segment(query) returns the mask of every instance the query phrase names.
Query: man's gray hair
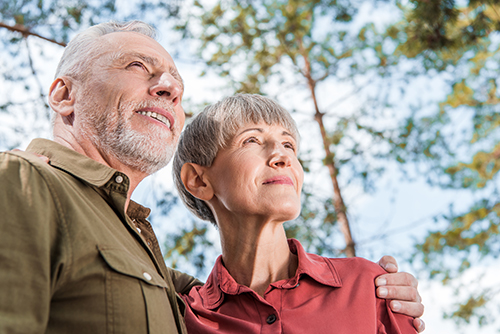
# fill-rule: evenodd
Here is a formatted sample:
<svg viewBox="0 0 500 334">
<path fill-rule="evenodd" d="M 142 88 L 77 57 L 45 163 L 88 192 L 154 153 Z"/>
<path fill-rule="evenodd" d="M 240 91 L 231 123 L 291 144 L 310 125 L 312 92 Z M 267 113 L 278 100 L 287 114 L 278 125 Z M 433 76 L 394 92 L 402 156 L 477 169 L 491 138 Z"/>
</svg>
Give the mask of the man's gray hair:
<svg viewBox="0 0 500 334">
<path fill-rule="evenodd" d="M 231 97 L 227 97 L 212 105 L 207 106 L 185 129 L 180 137 L 173 163 L 173 175 L 175 184 L 181 199 L 190 211 L 201 219 L 209 221 L 216 225 L 215 217 L 206 203 L 190 194 L 186 189 L 181 179 L 181 168 L 186 163 L 194 163 L 206 167 L 210 167 L 220 149 L 226 147 L 242 126 L 264 122 L 269 125 L 280 125 L 289 131 L 299 145 L 299 134 L 295 123 L 288 111 L 274 101 L 260 95 L 238 94 Z"/>
<path fill-rule="evenodd" d="M 93 26 L 78 34 L 72 39 L 65 49 L 56 71 L 56 78 L 64 75 L 72 77 L 78 80 L 85 79 L 90 71 L 91 65 L 95 58 L 99 56 L 99 51 L 101 46 L 98 42 L 99 37 L 116 32 L 136 32 L 155 39 L 156 37 L 156 30 L 151 26 L 141 21 L 121 22 L 109 22 L 103 23 Z"/>
</svg>

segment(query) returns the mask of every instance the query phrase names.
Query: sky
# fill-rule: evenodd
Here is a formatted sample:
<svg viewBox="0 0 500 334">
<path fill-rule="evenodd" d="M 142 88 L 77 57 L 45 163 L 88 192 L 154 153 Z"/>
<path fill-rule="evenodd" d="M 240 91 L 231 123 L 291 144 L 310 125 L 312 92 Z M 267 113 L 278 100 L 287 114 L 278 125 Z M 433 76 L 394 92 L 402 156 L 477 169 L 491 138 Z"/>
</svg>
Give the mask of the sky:
<svg viewBox="0 0 500 334">
<path fill-rule="evenodd" d="M 471 200 L 470 194 L 439 189 L 428 185 L 423 178 L 418 178 L 413 182 L 401 181 L 401 176 L 396 166 L 389 166 L 392 170 L 377 182 L 378 190 L 370 194 L 363 193 L 359 188 L 353 187 L 347 190 L 346 197 L 349 204 L 349 216 L 352 226 L 354 239 L 360 243 L 359 250 L 360 255 L 376 262 L 382 255 L 392 255 L 399 259 L 400 269 L 411 272 L 418 277 L 420 284 L 419 290 L 426 308 L 423 318 L 426 323 L 426 334 L 457 333 L 481 333 L 488 334 L 499 333 L 500 321 L 480 329 L 474 326 L 462 326 L 458 329 L 451 320 L 443 320 L 442 313 L 447 310 L 454 295 L 453 287 L 444 287 L 437 281 L 430 281 L 424 276 L 419 276 L 410 265 L 402 260 L 414 250 L 414 243 L 422 240 L 428 231 L 437 227 L 431 218 L 437 214 L 446 211 L 451 201 L 465 207 Z M 193 102 L 213 101 L 221 97 L 223 82 L 218 78 L 210 75 L 200 78 L 199 74 L 202 70 L 201 64 L 193 57 L 183 52 L 173 56 L 186 87 L 185 98 Z M 35 59 L 35 67 L 39 70 L 42 84 L 48 90 L 59 58 L 62 53 L 62 48 L 34 41 L 35 47 L 40 46 L 51 61 Z M 497 286 L 500 273 L 498 261 L 488 264 L 463 278 L 464 291 L 468 288 L 473 289 L 477 281 L 487 286 Z M 173 189 L 169 166 L 166 169 L 146 179 L 134 194 L 134 199 L 142 203 L 150 201 L 150 189 L 160 182 L 168 189 Z M 160 240 L 164 239 L 173 227 L 169 221 L 152 221 Z M 160 43 L 168 50 L 177 49 L 173 43 L 177 43 L 166 30 L 160 35 Z M 318 191 L 328 191 L 320 188 L 326 174 L 319 174 L 316 181 L 311 180 L 317 187 Z M 27 136 L 21 140 L 20 148 L 24 148 L 34 136 Z M 299 124 L 307 122 L 304 115 L 297 115 Z M 177 208 L 180 218 L 187 213 Z M 497 294 L 496 305 L 500 305 L 500 301 Z M 212 234 L 216 241 L 217 235 L 214 230 Z"/>
</svg>

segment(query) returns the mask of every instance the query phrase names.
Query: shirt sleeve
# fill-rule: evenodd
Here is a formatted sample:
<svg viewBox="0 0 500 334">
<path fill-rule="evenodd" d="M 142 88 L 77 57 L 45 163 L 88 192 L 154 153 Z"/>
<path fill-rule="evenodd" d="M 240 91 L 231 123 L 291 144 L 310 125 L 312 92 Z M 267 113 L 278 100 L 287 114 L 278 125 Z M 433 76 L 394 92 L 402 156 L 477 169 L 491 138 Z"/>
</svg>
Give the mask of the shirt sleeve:
<svg viewBox="0 0 500 334">
<path fill-rule="evenodd" d="M 187 274 L 181 272 L 174 269 L 168 268 L 171 277 L 175 287 L 176 292 L 180 294 L 188 294 L 191 289 L 195 286 L 202 286 L 204 283 L 197 279 Z"/>
<path fill-rule="evenodd" d="M 384 299 L 377 299 L 378 325 L 378 334 L 416 334 L 417 332 L 413 325 L 413 318 L 402 314 L 397 313 L 393 313 L 389 305 L 389 301 Z"/>
<path fill-rule="evenodd" d="M 57 227 L 58 218 L 56 204 L 52 196 L 50 187 L 38 169 L 27 160 L 11 153 L 0 153 L 0 162 L 0 285 L 1 289 L 0 308 L 0 333 L 40 333 L 45 332 L 49 317 L 50 302 L 55 276 L 59 268 L 52 260 L 56 253 L 60 255 L 61 250 L 54 247 L 55 241 L 62 232 Z"/>
</svg>

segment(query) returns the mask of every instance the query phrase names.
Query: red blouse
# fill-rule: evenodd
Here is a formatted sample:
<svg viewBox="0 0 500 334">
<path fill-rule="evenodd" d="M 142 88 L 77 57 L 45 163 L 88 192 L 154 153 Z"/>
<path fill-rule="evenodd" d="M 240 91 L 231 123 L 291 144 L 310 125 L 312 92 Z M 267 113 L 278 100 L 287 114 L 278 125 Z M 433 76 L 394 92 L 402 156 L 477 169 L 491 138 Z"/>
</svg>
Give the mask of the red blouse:
<svg viewBox="0 0 500 334">
<path fill-rule="evenodd" d="M 390 310 L 388 301 L 376 298 L 374 279 L 386 272 L 376 264 L 361 258 L 327 258 L 305 252 L 303 248 L 297 240 L 289 239 L 290 250 L 299 257 L 296 275 L 292 278 L 272 283 L 262 297 L 247 287 L 239 284 L 232 278 L 219 257 L 205 285 L 195 287 L 183 298 L 187 305 L 185 319 L 189 333 L 301 333 L 333 333 L 356 334 L 385 333 L 389 334 L 404 333 L 417 333 L 412 324 L 412 318 L 401 314 L 394 313 Z"/>
</svg>

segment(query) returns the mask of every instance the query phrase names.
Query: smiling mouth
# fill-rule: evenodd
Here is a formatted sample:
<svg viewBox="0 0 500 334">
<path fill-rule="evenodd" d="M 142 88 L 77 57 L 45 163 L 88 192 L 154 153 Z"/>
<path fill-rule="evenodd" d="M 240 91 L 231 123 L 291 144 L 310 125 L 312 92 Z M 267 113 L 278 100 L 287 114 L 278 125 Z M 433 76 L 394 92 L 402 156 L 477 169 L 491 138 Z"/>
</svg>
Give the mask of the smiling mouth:
<svg viewBox="0 0 500 334">
<path fill-rule="evenodd" d="M 264 185 L 273 184 L 292 185 L 293 185 L 293 181 L 288 177 L 275 177 L 267 180 L 263 183 Z"/>
<path fill-rule="evenodd" d="M 164 116 L 155 112 L 147 111 L 137 111 L 137 113 L 145 116 L 150 117 L 164 124 L 170 129 L 171 125 L 171 124 L 167 117 Z"/>
</svg>

